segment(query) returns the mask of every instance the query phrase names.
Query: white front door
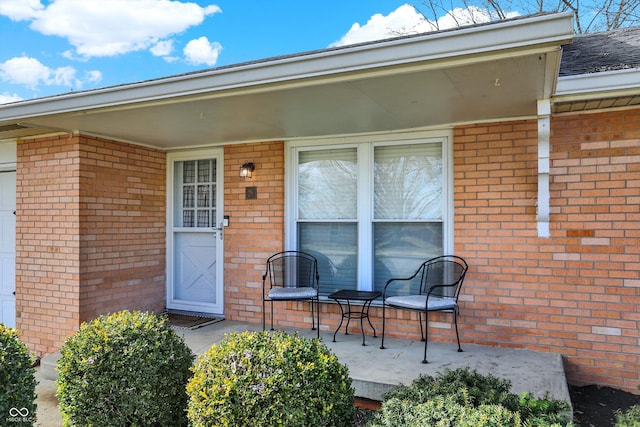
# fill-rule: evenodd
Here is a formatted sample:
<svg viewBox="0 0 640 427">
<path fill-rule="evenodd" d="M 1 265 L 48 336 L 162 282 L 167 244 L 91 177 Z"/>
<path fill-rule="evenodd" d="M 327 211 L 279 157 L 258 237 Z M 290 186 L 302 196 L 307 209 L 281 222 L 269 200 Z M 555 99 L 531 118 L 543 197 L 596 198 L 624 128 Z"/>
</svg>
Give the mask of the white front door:
<svg viewBox="0 0 640 427">
<path fill-rule="evenodd" d="M 15 171 L 0 171 L 0 322 L 9 327 L 15 328 L 16 317 L 15 312 L 15 240 L 16 218 L 15 214 L 16 204 L 16 175 Z"/>
<path fill-rule="evenodd" d="M 223 180 L 222 149 L 170 154 L 168 164 L 168 204 L 167 308 L 169 309 L 223 315 L 223 241 L 224 237 L 223 216 Z"/>
</svg>

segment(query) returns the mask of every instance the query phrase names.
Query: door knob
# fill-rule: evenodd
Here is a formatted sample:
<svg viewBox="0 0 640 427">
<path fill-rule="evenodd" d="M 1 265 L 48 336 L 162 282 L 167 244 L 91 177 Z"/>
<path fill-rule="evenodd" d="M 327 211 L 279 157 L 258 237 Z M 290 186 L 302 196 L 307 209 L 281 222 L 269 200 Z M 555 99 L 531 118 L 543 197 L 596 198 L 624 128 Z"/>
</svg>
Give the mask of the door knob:
<svg viewBox="0 0 640 427">
<path fill-rule="evenodd" d="M 223 240 L 224 238 L 224 222 L 221 222 L 219 227 L 214 227 L 214 230 L 219 232 L 220 234 L 220 239 Z"/>
</svg>

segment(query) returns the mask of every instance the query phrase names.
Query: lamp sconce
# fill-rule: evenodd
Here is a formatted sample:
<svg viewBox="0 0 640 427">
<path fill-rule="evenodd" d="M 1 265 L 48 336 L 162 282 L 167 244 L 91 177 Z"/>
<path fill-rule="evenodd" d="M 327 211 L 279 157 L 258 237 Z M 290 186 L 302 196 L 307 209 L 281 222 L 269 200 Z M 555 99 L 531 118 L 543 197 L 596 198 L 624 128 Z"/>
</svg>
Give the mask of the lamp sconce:
<svg viewBox="0 0 640 427">
<path fill-rule="evenodd" d="M 252 173 L 255 169 L 255 164 L 251 162 L 245 162 L 240 168 L 240 177 L 247 179 L 252 177 Z"/>
</svg>

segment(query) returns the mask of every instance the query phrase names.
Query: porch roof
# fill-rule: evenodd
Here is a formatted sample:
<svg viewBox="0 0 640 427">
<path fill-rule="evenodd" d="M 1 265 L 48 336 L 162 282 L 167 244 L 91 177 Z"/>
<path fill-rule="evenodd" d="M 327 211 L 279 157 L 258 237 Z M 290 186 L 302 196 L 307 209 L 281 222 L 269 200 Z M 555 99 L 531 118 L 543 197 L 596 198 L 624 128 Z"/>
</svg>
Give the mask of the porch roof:
<svg viewBox="0 0 640 427">
<path fill-rule="evenodd" d="M 561 59 L 561 46 L 573 41 L 572 14 L 547 14 L 456 29 L 275 58 L 130 84 L 19 102 L 0 106 L 0 141 L 61 132 L 79 132 L 166 149 L 175 149 L 233 142 L 293 139 L 357 133 L 389 132 L 483 121 L 536 117 L 538 100 L 547 99 L 554 93 Z"/>
</svg>

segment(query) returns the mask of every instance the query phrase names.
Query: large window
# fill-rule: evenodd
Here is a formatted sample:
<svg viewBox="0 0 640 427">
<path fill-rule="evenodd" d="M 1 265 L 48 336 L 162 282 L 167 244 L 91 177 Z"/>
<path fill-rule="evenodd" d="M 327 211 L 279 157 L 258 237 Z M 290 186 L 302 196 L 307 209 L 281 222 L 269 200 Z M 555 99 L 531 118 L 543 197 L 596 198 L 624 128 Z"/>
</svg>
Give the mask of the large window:
<svg viewBox="0 0 640 427">
<path fill-rule="evenodd" d="M 406 276 L 414 272 L 423 260 L 446 253 L 450 244 L 449 233 L 447 185 L 448 170 L 445 138 L 423 140 L 409 140 L 394 142 L 361 142 L 338 146 L 301 144 L 290 148 L 290 196 L 292 201 L 288 213 L 290 218 L 289 246 L 306 251 L 316 256 L 319 262 L 321 293 L 327 294 L 339 289 L 381 290 L 389 278 Z"/>
</svg>

